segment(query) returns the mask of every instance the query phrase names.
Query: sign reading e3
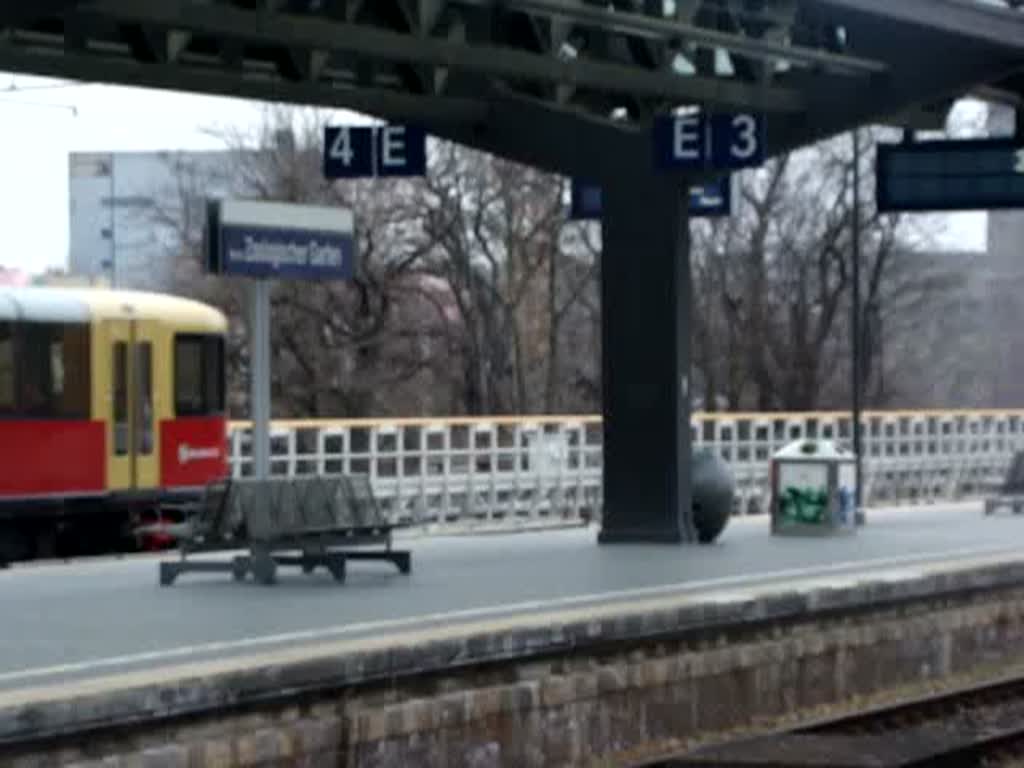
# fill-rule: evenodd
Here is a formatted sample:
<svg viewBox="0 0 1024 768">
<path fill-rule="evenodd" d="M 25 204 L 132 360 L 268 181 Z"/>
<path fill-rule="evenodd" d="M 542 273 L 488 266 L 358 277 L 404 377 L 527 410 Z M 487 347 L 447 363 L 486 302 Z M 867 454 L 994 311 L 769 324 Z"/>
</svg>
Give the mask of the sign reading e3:
<svg viewBox="0 0 1024 768">
<path fill-rule="evenodd" d="M 379 177 L 419 176 L 426 172 L 426 133 L 422 128 L 402 125 L 385 125 L 381 126 L 356 126 L 326 127 L 325 134 L 323 166 L 324 176 L 329 179 Z"/>
<path fill-rule="evenodd" d="M 654 132 L 655 165 L 662 170 L 690 170 L 694 171 L 731 170 L 760 166 L 766 160 L 764 119 L 757 115 L 748 113 L 734 114 L 693 114 L 661 116 L 655 119 Z"/>
</svg>

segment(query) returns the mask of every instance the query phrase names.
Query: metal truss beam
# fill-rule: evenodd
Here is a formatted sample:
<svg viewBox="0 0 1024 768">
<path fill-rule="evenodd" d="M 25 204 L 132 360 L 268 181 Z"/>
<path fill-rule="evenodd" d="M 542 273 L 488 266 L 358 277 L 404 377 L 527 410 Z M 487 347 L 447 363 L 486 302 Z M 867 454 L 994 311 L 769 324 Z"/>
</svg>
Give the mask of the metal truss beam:
<svg viewBox="0 0 1024 768">
<path fill-rule="evenodd" d="M 756 58 L 763 58 L 797 64 L 828 67 L 836 71 L 857 74 L 869 74 L 885 71 L 886 66 L 883 62 L 799 46 L 782 44 L 763 39 L 725 32 L 667 18 L 619 11 L 612 11 L 597 5 L 583 3 L 579 0 L 504 0 L 503 7 L 577 21 L 602 30 L 645 35 L 715 46 L 734 53 Z M 486 0 L 456 0 L 471 5 L 492 5 Z"/>
<path fill-rule="evenodd" d="M 91 12 L 124 21 L 170 27 L 265 44 L 360 55 L 391 61 L 432 64 L 510 79 L 526 79 L 685 103 L 699 102 L 737 109 L 754 109 L 766 112 L 799 112 L 804 106 L 797 91 L 762 85 L 748 85 L 736 80 L 679 75 L 584 59 L 564 60 L 499 46 L 465 44 L 442 39 L 420 37 L 357 25 L 287 15 L 245 11 L 219 5 L 199 6 L 180 0 L 166 0 L 159 4 L 139 3 L 135 0 L 97 0 L 89 6 Z"/>
<path fill-rule="evenodd" d="M 942 43 L 943 56 L 931 58 L 928 67 L 921 67 L 914 42 L 918 39 L 905 26 L 899 34 L 892 24 L 888 40 L 874 45 L 894 47 L 890 59 L 901 77 L 880 77 L 873 82 L 869 94 L 855 88 L 842 88 L 833 83 L 826 87 L 822 83 L 807 82 L 805 87 L 813 120 L 796 120 L 781 115 L 768 135 L 770 154 L 778 154 L 800 148 L 861 125 L 876 124 L 895 124 L 918 110 L 927 110 L 933 105 L 961 98 L 979 85 L 1004 78 L 1020 67 L 1021 59 L 1012 57 L 994 57 L 990 48 L 961 40 L 936 38 Z M 872 24 L 865 19 L 863 33 Z"/>
<path fill-rule="evenodd" d="M 416 122 L 436 126 L 441 132 L 447 124 L 473 124 L 485 118 L 488 108 L 483 102 L 462 98 L 418 96 L 391 90 L 366 88 L 342 88 L 324 84 L 288 82 L 262 76 L 248 76 L 233 72 L 159 63 L 140 63 L 129 59 L 59 51 L 34 53 L 19 47 L 0 45 L 0 70 L 47 76 L 68 77 L 89 82 L 102 82 L 219 95 L 230 95 L 264 101 L 347 109 L 389 120 Z"/>
<path fill-rule="evenodd" d="M 819 4 L 843 13 L 853 12 L 872 17 L 876 26 L 892 23 L 911 25 L 921 30 L 949 35 L 1024 54 L 1024 15 L 974 0 L 816 0 Z M 919 66 L 928 69 L 931 57 L 922 52 Z"/>
<path fill-rule="evenodd" d="M 545 103 L 499 92 L 490 97 L 486 119 L 472 124 L 450 125 L 436 128 L 435 134 L 447 139 L 555 173 L 601 181 L 635 173 L 637 168 L 651 163 L 647 133 L 645 129 L 627 123 L 599 118 L 551 106 Z"/>
<path fill-rule="evenodd" d="M 991 85 L 984 85 L 973 88 L 970 93 L 976 98 L 985 101 L 998 103 L 1019 108 L 1024 106 L 1024 77 L 1017 75 Z M 1019 85 L 1013 86 L 1019 80 Z"/>
<path fill-rule="evenodd" d="M 7 27 L 31 26 L 40 20 L 54 15 L 64 13 L 79 4 L 84 0 L 35 0 L 31 2 L 9 2 L 10 8 L 4 8 L 0 13 L 0 29 Z"/>
</svg>

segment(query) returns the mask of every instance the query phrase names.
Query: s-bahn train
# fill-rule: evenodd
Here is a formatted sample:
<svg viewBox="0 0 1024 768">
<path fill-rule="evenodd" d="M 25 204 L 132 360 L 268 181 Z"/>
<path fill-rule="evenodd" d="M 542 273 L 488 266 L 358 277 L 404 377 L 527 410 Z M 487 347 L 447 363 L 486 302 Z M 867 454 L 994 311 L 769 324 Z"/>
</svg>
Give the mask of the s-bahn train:
<svg viewBox="0 0 1024 768">
<path fill-rule="evenodd" d="M 163 503 L 196 498 L 205 484 L 228 473 L 227 415 L 225 401 L 225 344 L 228 320 L 220 311 L 196 301 L 163 294 L 88 288 L 0 288 L 0 563 L 18 560 L 127 551 L 148 545 L 132 533 L 138 525 L 153 521 Z"/>
</svg>

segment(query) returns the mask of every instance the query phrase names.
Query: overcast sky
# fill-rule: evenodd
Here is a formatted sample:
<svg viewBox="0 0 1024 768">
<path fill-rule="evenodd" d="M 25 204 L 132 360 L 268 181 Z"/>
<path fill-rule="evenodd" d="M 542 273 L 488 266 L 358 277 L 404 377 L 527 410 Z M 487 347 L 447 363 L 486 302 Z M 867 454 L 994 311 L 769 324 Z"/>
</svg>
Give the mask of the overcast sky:
<svg viewBox="0 0 1024 768">
<path fill-rule="evenodd" d="M 101 85 L 73 84 L 0 72 L 0 169 L 0 210 L 3 216 L 4 246 L 0 251 L 0 266 L 13 267 L 36 273 L 51 267 L 66 267 L 68 249 L 68 153 L 74 151 L 111 151 L 219 148 L 217 140 L 204 133 L 205 128 L 234 126 L 244 130 L 258 123 L 260 106 L 250 101 Z M 951 217 L 942 243 L 952 248 L 983 250 L 985 238 L 984 215 L 970 214 Z"/>
</svg>

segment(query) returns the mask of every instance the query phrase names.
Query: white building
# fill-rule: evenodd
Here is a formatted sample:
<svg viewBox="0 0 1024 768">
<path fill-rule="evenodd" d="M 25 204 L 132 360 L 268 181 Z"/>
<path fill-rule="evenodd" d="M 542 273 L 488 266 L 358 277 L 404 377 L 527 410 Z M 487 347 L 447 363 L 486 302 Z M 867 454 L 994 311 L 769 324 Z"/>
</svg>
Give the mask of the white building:
<svg viewBox="0 0 1024 768">
<path fill-rule="evenodd" d="M 180 253 L 178 231 L 182 221 L 182 206 L 192 197 L 222 195 L 229 152 L 120 152 L 116 153 L 72 153 L 69 159 L 69 273 L 94 282 L 104 281 L 116 287 L 155 290 L 167 290 L 172 283 L 175 257 Z"/>
<path fill-rule="evenodd" d="M 995 211 L 988 215 L 988 248 L 994 269 L 1017 275 L 1024 274 L 1024 211 Z M 1014 112 L 1010 107 L 992 106 L 989 113 L 988 132 L 991 137 L 1007 137 L 1013 135 L 1015 127 Z"/>
<path fill-rule="evenodd" d="M 986 346 L 993 366 L 991 383 L 993 407 L 1024 407 L 1024 335 L 1020 332 L 1024 322 L 1024 211 L 992 211 L 988 216 L 988 256 L 987 319 Z M 1010 108 L 992 106 L 989 112 L 988 134 L 994 138 L 1010 136 L 1014 131 L 1014 115 Z"/>
</svg>

